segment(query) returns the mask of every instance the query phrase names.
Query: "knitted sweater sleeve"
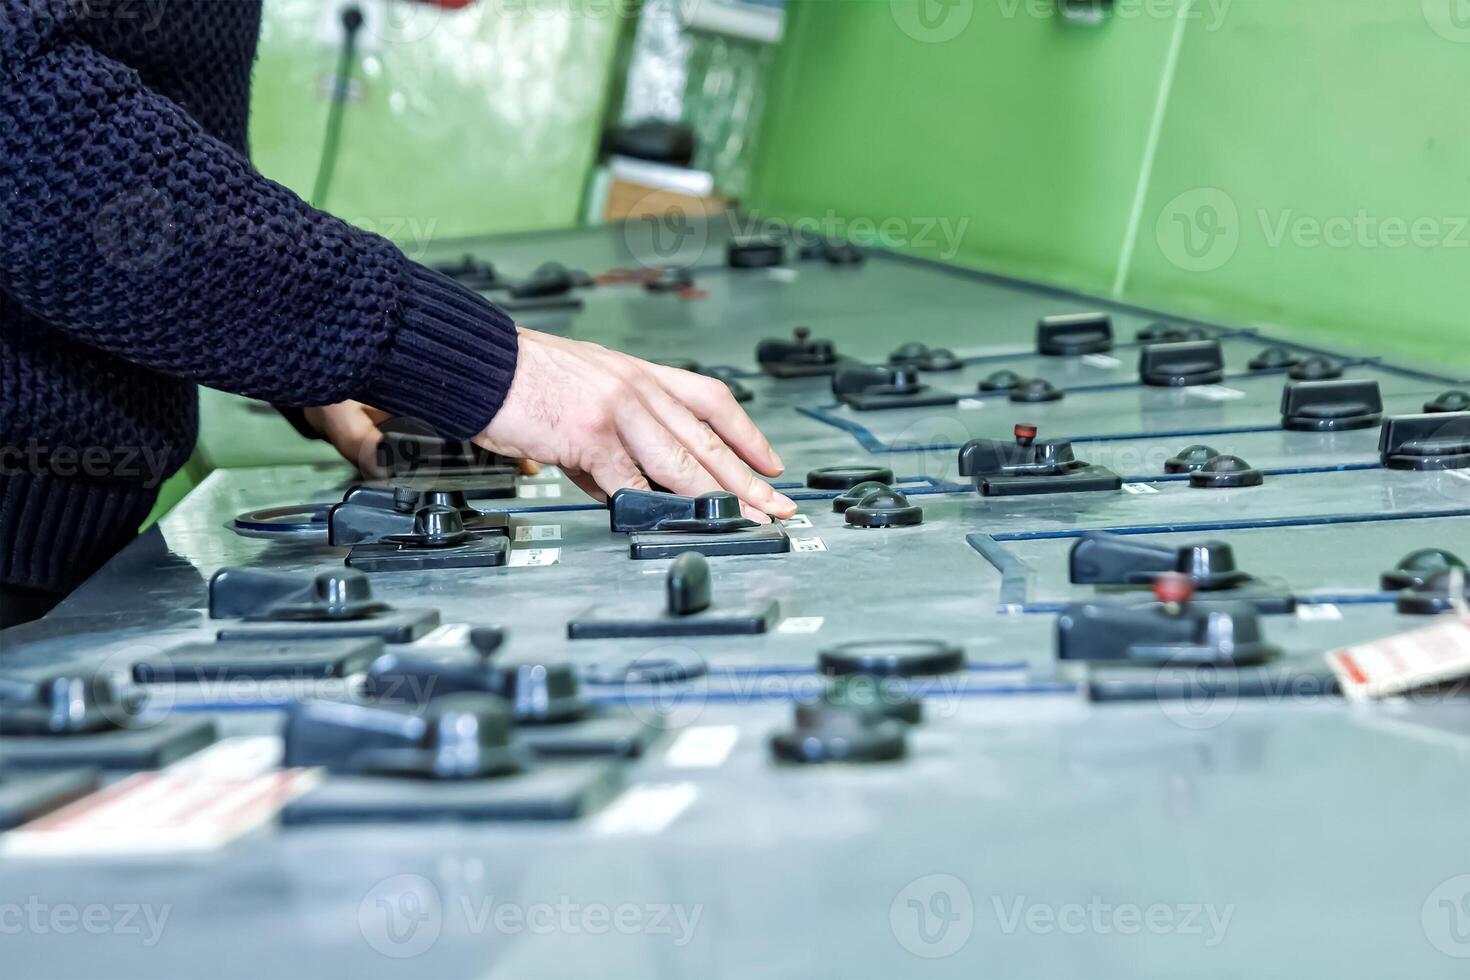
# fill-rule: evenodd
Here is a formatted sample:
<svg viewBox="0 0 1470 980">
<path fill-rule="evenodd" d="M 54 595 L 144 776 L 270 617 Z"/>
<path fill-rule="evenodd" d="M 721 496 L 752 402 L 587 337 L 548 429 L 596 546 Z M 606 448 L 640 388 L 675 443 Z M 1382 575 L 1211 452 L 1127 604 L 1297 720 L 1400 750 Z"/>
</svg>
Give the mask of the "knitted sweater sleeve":
<svg viewBox="0 0 1470 980">
<path fill-rule="evenodd" d="M 516 368 L 515 327 L 506 315 L 477 294 L 410 260 L 390 243 L 312 208 L 292 192 L 255 172 L 243 156 L 203 131 L 183 108 L 145 87 L 137 74 L 76 39 L 38 0 L 0 1 L 0 289 L 54 330 L 143 366 L 186 380 L 284 405 L 321 405 L 352 397 L 392 413 L 418 416 L 446 436 L 465 438 L 479 431 L 499 409 Z"/>
</svg>

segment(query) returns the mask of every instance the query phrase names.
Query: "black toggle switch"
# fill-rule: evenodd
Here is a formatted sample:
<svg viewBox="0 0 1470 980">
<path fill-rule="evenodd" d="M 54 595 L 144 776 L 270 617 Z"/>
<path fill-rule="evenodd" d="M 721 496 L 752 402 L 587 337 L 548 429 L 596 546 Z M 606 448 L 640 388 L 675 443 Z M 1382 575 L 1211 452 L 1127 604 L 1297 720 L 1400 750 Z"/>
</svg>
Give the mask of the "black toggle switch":
<svg viewBox="0 0 1470 980">
<path fill-rule="evenodd" d="M 555 724 L 577 720 L 589 714 L 591 706 L 582 698 L 575 670 L 568 663 L 505 663 L 472 650 L 455 650 L 444 652 L 419 652 L 411 648 L 382 654 L 368 667 L 363 685 L 363 696 L 383 702 L 421 704 L 448 696 L 469 693 L 495 696 L 511 707 L 518 724 Z"/>
<path fill-rule="evenodd" d="M 984 392 L 1010 389 L 1026 380 L 1014 371 L 1007 369 L 1001 369 L 992 373 L 978 383 L 978 390 Z"/>
<path fill-rule="evenodd" d="M 1394 569 L 1383 573 L 1379 579 L 1383 591 L 1395 591 L 1422 586 L 1436 575 L 1454 568 L 1466 570 L 1467 566 L 1458 556 L 1446 550 L 1435 548 L 1426 548 L 1413 551 L 1400 560 Z"/>
<path fill-rule="evenodd" d="M 783 528 L 776 524 L 760 525 L 742 515 L 738 498 L 728 492 L 712 492 L 693 498 L 671 494 L 625 488 L 614 493 L 609 503 L 611 530 L 621 533 L 634 532 L 630 540 L 630 557 L 636 560 L 671 558 L 692 551 L 710 557 L 736 555 L 773 554 L 790 552 L 790 541 Z"/>
<path fill-rule="evenodd" d="M 856 365 L 840 369 L 832 375 L 832 391 L 839 401 L 857 410 L 872 410 L 949 405 L 959 401 L 956 394 L 934 388 L 922 382 L 917 367 L 906 365 L 884 367 Z"/>
<path fill-rule="evenodd" d="M 1283 429 L 1297 431 L 1342 431 L 1373 427 L 1381 423 L 1383 407 L 1378 381 L 1338 380 L 1289 383 L 1284 387 L 1282 402 Z"/>
<path fill-rule="evenodd" d="M 1313 355 L 1299 361 L 1291 366 L 1288 375 L 1289 379 L 1300 381 L 1323 381 L 1341 378 L 1343 371 L 1342 364 L 1325 356 Z"/>
<path fill-rule="evenodd" d="M 381 438 L 375 450 L 377 465 L 392 476 L 432 476 L 441 474 L 468 477 L 514 476 L 517 470 L 516 461 L 481 448 L 466 440 L 447 439 L 431 431 L 426 424 L 414 419 L 401 417 L 387 420 L 379 427 Z"/>
<path fill-rule="evenodd" d="M 1442 393 L 1433 399 L 1425 402 L 1422 409 L 1426 413 L 1458 413 L 1470 411 L 1470 391 L 1458 390 L 1451 390 Z"/>
<path fill-rule="evenodd" d="M 839 266 L 855 265 L 863 263 L 866 258 L 865 254 L 856 246 L 849 242 L 828 239 L 820 244 L 820 255 L 828 264 Z"/>
<path fill-rule="evenodd" d="M 1470 412 L 1456 413 L 1434 413 L 1391 417 L 1384 421 L 1380 436 L 1379 450 L 1381 462 L 1390 469 L 1424 471 L 1462 469 L 1470 467 Z"/>
<path fill-rule="evenodd" d="M 845 510 L 845 521 L 850 526 L 860 528 L 886 528 L 916 526 L 923 523 L 923 512 L 921 507 L 910 503 L 904 495 L 892 489 L 885 488 L 873 491 Z"/>
<path fill-rule="evenodd" d="M 806 478 L 807 487 L 820 490 L 850 490 L 864 483 L 874 482 L 882 484 L 891 484 L 894 479 L 893 471 L 889 468 L 864 464 L 850 464 L 817 468 L 808 472 Z"/>
<path fill-rule="evenodd" d="M 1176 455 L 1165 461 L 1165 469 L 1167 473 L 1191 473 L 1199 469 L 1216 457 L 1221 455 L 1219 451 L 1207 445 L 1201 444 L 1196 444 L 1187 447 Z"/>
<path fill-rule="evenodd" d="M 436 264 L 433 269 L 453 279 L 467 288 L 477 291 L 489 291 L 501 288 L 503 284 L 499 278 L 492 263 L 477 260 L 472 254 L 465 254 L 459 261 Z"/>
<path fill-rule="evenodd" d="M 850 642 L 828 648 L 820 652 L 818 660 L 821 671 L 830 676 L 861 675 L 871 677 L 912 677 L 948 674 L 965 670 L 966 662 L 963 650 L 957 645 L 943 641 L 915 639 L 896 639 Z"/>
<path fill-rule="evenodd" d="M 1457 603 L 1453 593 L 1458 582 L 1459 604 L 1470 604 L 1470 579 L 1461 568 L 1452 568 L 1436 573 L 1417 586 L 1412 586 L 1399 592 L 1396 599 L 1396 608 L 1399 613 L 1413 615 L 1434 615 L 1453 611 Z"/>
<path fill-rule="evenodd" d="M 1158 344 L 1179 343 L 1191 339 L 1182 328 L 1163 322 L 1155 322 L 1146 328 L 1138 330 L 1135 334 L 1135 340 L 1143 345 Z"/>
<path fill-rule="evenodd" d="M 526 752 L 512 742 L 513 714 L 505 700 L 485 694 L 460 693 L 429 701 L 425 707 L 321 701 L 298 702 L 289 710 L 284 732 L 285 767 L 323 767 L 331 773 L 404 777 L 437 780 L 464 780 L 502 776 L 521 771 L 526 765 Z"/>
<path fill-rule="evenodd" d="M 889 363 L 896 366 L 908 366 L 923 371 L 939 372 L 957 370 L 963 367 L 963 361 L 947 348 L 933 348 L 921 343 L 909 342 L 892 351 L 888 358 Z"/>
<path fill-rule="evenodd" d="M 959 452 L 959 474 L 973 478 L 977 489 L 984 495 L 993 496 L 1071 492 L 1115 491 L 1121 490 L 1121 478 L 1105 468 L 1091 465 L 1074 457 L 1071 442 L 1064 440 L 1037 440 L 1037 426 L 1019 423 L 1015 428 L 1015 441 L 1010 443 L 997 440 L 982 439 L 969 441 Z"/>
<path fill-rule="evenodd" d="M 341 569 L 323 573 L 308 581 L 296 576 L 238 568 L 222 568 L 210 579 L 210 618 L 241 620 L 237 625 L 220 627 L 216 636 L 222 640 L 246 639 L 275 640 L 376 637 L 390 643 L 412 642 L 439 624 L 438 612 L 429 608 L 396 610 L 373 597 L 368 578 L 356 570 Z"/>
<path fill-rule="evenodd" d="M 1073 356 L 1108 352 L 1112 349 L 1113 341 L 1111 319 L 1107 314 L 1094 312 L 1051 316 L 1043 318 L 1037 324 L 1037 350 L 1039 354 L 1050 356 Z"/>
<path fill-rule="evenodd" d="M 730 268 L 745 269 L 755 269 L 779 266 L 785 263 L 785 244 L 775 237 L 763 235 L 737 235 L 727 243 L 727 262 Z"/>
<path fill-rule="evenodd" d="M 91 734 L 129 726 L 141 707 L 141 698 L 123 696 L 105 675 L 86 676 L 55 674 L 38 679 L 0 676 L 0 735 L 58 735 Z"/>
<path fill-rule="evenodd" d="M 1036 378 L 1022 380 L 1008 389 L 1008 400 L 1017 403 L 1039 403 L 1059 401 L 1064 397 L 1064 392 L 1045 379 Z"/>
<path fill-rule="evenodd" d="M 820 702 L 797 704 L 794 709 L 794 722 L 791 729 L 773 734 L 770 739 L 770 748 L 775 758 L 781 762 L 811 764 L 842 762 L 867 763 L 897 760 L 906 754 L 907 724 L 876 712 Z"/>
<path fill-rule="evenodd" d="M 571 292 L 573 288 L 590 286 L 593 282 L 585 273 L 573 272 L 559 262 L 547 262 L 538 267 L 525 279 L 514 282 L 509 285 L 509 295 L 514 299 L 541 299 L 564 296 Z"/>
<path fill-rule="evenodd" d="M 1171 665 L 1209 664 L 1222 667 L 1255 665 L 1280 655 L 1280 649 L 1264 641 L 1256 609 L 1250 603 L 1217 601 L 1198 604 L 1191 602 L 1193 590 L 1189 580 L 1182 575 L 1164 574 L 1155 579 L 1154 588 L 1158 603 L 1143 606 L 1090 603 L 1068 605 L 1058 616 L 1056 639 L 1058 660 Z"/>
<path fill-rule="evenodd" d="M 1215 456 L 1196 469 L 1190 472 L 1189 482 L 1191 487 L 1206 489 L 1228 489 L 1261 486 L 1264 482 L 1264 475 L 1261 470 L 1250 466 L 1246 461 L 1235 455 L 1221 454 Z"/>
<path fill-rule="evenodd" d="M 891 489 L 886 483 L 875 481 L 865 481 L 849 488 L 833 499 L 833 512 L 842 513 L 861 502 L 863 498 L 872 493 Z"/>
<path fill-rule="evenodd" d="M 672 561 L 665 583 L 665 602 L 662 610 L 625 604 L 595 606 L 568 623 L 568 638 L 573 639 L 636 638 L 748 635 L 764 633 L 776 617 L 779 608 L 774 601 L 757 601 L 717 607 L 713 601 L 710 569 L 706 558 L 699 553 L 685 552 Z"/>
<path fill-rule="evenodd" d="M 1144 346 L 1140 354 L 1139 371 L 1141 382 L 1146 385 L 1162 387 L 1183 387 L 1218 383 L 1223 377 L 1223 354 L 1218 340 L 1206 340 Z"/>
<path fill-rule="evenodd" d="M 1260 371 L 1279 370 L 1292 367 L 1300 363 L 1301 359 L 1296 353 L 1287 348 L 1279 346 L 1272 346 L 1264 349 L 1252 358 L 1248 363 L 1249 370 Z"/>
<path fill-rule="evenodd" d="M 758 526 L 755 522 L 743 516 L 738 497 L 731 493 L 720 491 L 710 492 L 697 497 L 625 488 L 615 492 L 609 503 L 610 523 L 612 532 L 657 531 L 720 534 Z"/>
<path fill-rule="evenodd" d="M 383 651 L 382 640 L 370 638 L 354 639 L 322 639 L 309 642 L 268 640 L 236 640 L 214 643 L 191 643 L 169 649 L 156 657 L 145 657 L 132 665 L 133 680 L 140 684 L 197 683 L 221 683 L 239 680 L 268 681 L 302 681 L 344 677 L 363 672 Z"/>
<path fill-rule="evenodd" d="M 163 767 L 213 742 L 217 736 L 215 722 L 204 718 L 151 718 L 140 713 L 145 704 L 142 696 L 122 693 L 106 675 L 86 676 L 58 673 L 42 677 L 0 677 L 0 758 L 7 770 L 53 770 L 82 766 L 122 772 Z"/>
<path fill-rule="evenodd" d="M 406 487 L 387 488 L 358 485 L 348 490 L 341 503 L 332 506 L 328 513 L 328 542 L 337 547 L 382 539 L 386 536 L 413 532 L 417 512 L 425 506 L 451 507 L 459 512 L 465 529 L 479 533 L 509 535 L 509 516 L 503 513 L 483 513 L 470 506 L 464 493 L 459 490 L 417 490 Z"/>
<path fill-rule="evenodd" d="M 1231 546 L 1224 542 L 1211 540 L 1179 546 L 1163 545 L 1103 532 L 1088 532 L 1072 548 L 1069 561 L 1070 581 L 1075 584 L 1110 585 L 1151 585 L 1161 574 L 1182 573 L 1200 592 L 1233 589 L 1252 581 L 1252 576 L 1237 568 Z"/>
<path fill-rule="evenodd" d="M 506 563 L 510 549 L 509 537 L 499 533 L 478 533 L 466 529 L 460 512 L 452 507 L 432 504 L 420 508 L 414 515 L 413 530 L 406 532 L 386 535 L 378 540 L 354 545 L 344 561 L 349 567 L 365 572 L 383 572 L 459 568 L 498 567 Z"/>
<path fill-rule="evenodd" d="M 757 345 L 756 358 L 762 370 L 772 376 L 779 378 L 797 378 L 830 375 L 836 370 L 841 361 L 832 342 L 824 340 L 812 340 L 808 327 L 795 327 L 792 340 L 768 339 L 762 341 Z"/>
</svg>

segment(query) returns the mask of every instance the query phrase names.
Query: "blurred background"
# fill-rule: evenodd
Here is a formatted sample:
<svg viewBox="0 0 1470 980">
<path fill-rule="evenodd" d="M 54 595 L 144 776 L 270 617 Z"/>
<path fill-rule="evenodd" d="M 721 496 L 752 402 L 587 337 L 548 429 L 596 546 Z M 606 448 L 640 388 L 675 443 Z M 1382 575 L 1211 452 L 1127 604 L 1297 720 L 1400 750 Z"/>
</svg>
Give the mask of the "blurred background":
<svg viewBox="0 0 1470 980">
<path fill-rule="evenodd" d="M 1283 327 L 1429 363 L 1470 364 L 1470 0 L 569 0 L 268 0 L 255 82 L 251 148 L 257 168 L 346 220 L 391 238 L 413 257 L 459 237 L 567 227 L 677 210 L 806 223 L 826 233 L 1239 325 Z M 213 465 L 249 465 L 209 439 L 222 404 L 209 392 L 197 476 Z M 356 33 L 343 28 L 348 7 L 363 18 Z"/>
</svg>

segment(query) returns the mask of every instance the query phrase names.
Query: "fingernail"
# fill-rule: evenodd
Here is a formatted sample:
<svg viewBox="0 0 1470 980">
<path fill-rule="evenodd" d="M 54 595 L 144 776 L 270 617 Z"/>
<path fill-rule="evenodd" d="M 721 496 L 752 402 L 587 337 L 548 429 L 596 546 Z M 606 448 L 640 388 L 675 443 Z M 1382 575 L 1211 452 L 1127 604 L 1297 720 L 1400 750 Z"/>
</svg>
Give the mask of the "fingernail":
<svg viewBox="0 0 1470 980">
<path fill-rule="evenodd" d="M 785 468 L 784 463 L 779 455 L 773 449 L 772 454 L 773 460 L 778 473 L 784 472 Z"/>
</svg>

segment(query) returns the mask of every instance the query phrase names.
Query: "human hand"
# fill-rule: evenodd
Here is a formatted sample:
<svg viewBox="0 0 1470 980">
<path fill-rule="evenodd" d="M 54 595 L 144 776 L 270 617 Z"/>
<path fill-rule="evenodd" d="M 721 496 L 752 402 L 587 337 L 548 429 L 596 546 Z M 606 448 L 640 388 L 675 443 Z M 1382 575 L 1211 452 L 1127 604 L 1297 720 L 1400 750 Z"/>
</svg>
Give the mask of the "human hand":
<svg viewBox="0 0 1470 980">
<path fill-rule="evenodd" d="M 356 401 L 349 400 L 325 406 L 303 408 L 306 421 L 348 461 L 354 465 L 362 475 L 372 478 L 384 475 L 377 464 L 377 447 L 382 438 L 378 426 L 390 416 L 385 413 Z"/>
<path fill-rule="evenodd" d="M 599 500 L 625 487 L 648 489 L 650 479 L 673 492 L 691 496 L 724 489 L 740 497 L 747 517 L 760 522 L 793 516 L 797 505 L 755 475 L 778 476 L 784 468 L 779 457 L 721 381 L 651 363 L 592 344 L 519 328 L 519 362 L 509 393 L 495 417 L 474 442 L 492 451 L 561 466 L 580 487 Z"/>
</svg>

